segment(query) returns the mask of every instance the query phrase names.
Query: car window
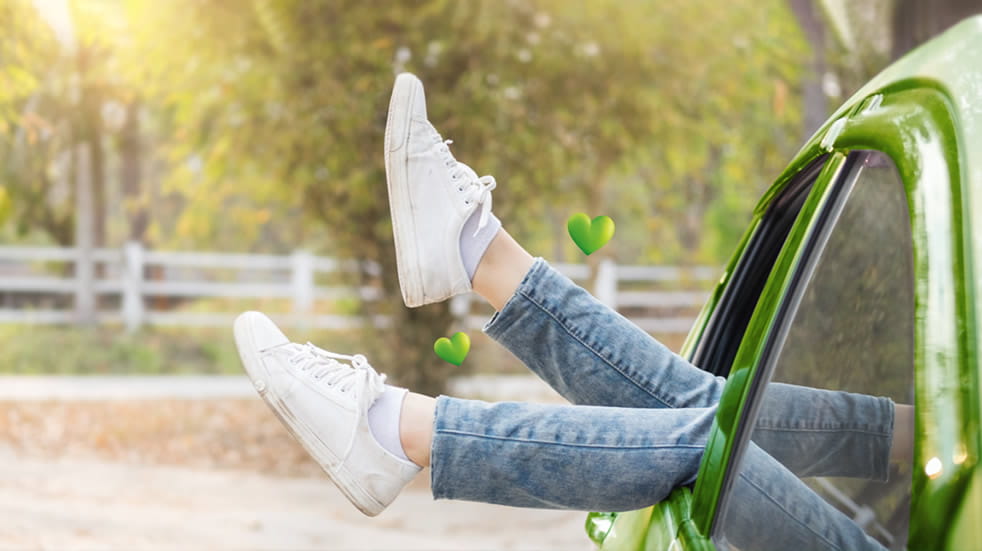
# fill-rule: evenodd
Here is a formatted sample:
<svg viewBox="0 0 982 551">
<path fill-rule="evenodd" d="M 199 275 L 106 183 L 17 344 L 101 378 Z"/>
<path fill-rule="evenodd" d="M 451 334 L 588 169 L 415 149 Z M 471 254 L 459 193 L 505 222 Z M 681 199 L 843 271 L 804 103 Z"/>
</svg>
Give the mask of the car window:
<svg viewBox="0 0 982 551">
<path fill-rule="evenodd" d="M 828 157 L 823 155 L 813 161 L 804 169 L 772 200 L 734 270 L 733 276 L 710 319 L 691 360 L 693 364 L 716 375 L 727 376 L 733 360 L 763 287 L 783 245 L 813 185 L 826 163 Z"/>
<path fill-rule="evenodd" d="M 820 524 L 824 514 L 845 516 L 888 549 L 902 549 L 906 545 L 912 464 L 906 438 L 892 439 L 894 420 L 909 413 L 912 419 L 914 310 L 912 243 L 904 186 L 892 161 L 881 153 L 861 152 L 852 154 L 831 200 L 819 216 L 824 218 L 806 244 L 805 252 L 774 325 L 737 438 L 747 434 L 737 443 L 713 527 L 713 539 L 721 548 L 752 549 L 756 538 L 780 531 L 774 522 L 791 522 L 783 517 L 755 518 L 734 494 L 741 481 L 779 477 L 753 471 L 766 463 L 753 459 L 760 452 L 799 478 L 802 500 L 791 495 L 789 508 L 808 502 L 809 491 L 821 497 L 819 511 L 812 510 L 802 517 Z"/>
</svg>

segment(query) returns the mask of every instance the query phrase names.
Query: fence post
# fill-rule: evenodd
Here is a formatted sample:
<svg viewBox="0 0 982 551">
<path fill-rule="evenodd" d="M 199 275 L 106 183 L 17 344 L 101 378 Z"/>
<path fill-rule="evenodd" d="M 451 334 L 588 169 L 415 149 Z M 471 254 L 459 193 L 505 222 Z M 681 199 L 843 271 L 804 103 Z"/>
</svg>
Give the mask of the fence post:
<svg viewBox="0 0 982 551">
<path fill-rule="evenodd" d="M 75 287 L 75 311 L 77 322 L 83 324 L 95 323 L 96 309 L 94 243 L 94 202 L 90 168 L 90 152 L 88 143 L 82 143 L 75 148 L 76 190 L 76 209 L 75 242 L 77 254 L 74 267 Z"/>
<path fill-rule="evenodd" d="M 142 245 L 138 242 L 130 241 L 124 245 L 123 254 L 122 287 L 123 296 L 122 305 L 122 315 L 127 331 L 132 333 L 140 328 L 143 322 L 145 308 L 143 299 L 142 288 L 144 269 L 144 253 Z"/>
<path fill-rule="evenodd" d="M 308 251 L 296 250 L 291 257 L 291 283 L 293 299 L 293 312 L 302 320 L 302 325 L 306 325 L 306 321 L 313 309 L 314 297 L 314 258 Z"/>
<path fill-rule="evenodd" d="M 598 300 L 612 309 L 616 310 L 617 306 L 617 271 L 616 264 L 609 259 L 604 259 L 600 263 L 597 269 L 597 274 L 595 282 L 594 295 Z"/>
</svg>

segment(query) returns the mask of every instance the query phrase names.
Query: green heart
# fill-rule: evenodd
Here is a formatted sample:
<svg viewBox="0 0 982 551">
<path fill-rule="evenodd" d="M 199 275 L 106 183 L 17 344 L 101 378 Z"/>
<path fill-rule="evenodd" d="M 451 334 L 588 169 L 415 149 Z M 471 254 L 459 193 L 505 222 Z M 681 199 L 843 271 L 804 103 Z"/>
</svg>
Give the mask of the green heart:
<svg viewBox="0 0 982 551">
<path fill-rule="evenodd" d="M 576 213 L 569 218 L 567 224 L 569 234 L 573 241 L 585 254 L 589 255 L 603 247 L 614 236 L 615 226 L 613 220 L 607 216 L 598 216 L 591 220 L 585 213 Z"/>
<path fill-rule="evenodd" d="M 434 351 L 440 358 L 454 365 L 460 366 L 468 354 L 470 346 L 470 340 L 468 335 L 463 332 L 457 332 L 449 339 L 445 337 L 438 338 L 434 344 Z"/>
</svg>

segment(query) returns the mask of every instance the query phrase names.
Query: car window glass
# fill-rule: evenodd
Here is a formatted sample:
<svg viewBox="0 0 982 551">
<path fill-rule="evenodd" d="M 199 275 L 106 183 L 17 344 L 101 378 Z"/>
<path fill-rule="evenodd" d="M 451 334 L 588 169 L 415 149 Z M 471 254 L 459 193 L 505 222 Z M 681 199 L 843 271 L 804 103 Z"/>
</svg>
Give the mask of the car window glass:
<svg viewBox="0 0 982 551">
<path fill-rule="evenodd" d="M 834 529 L 841 537 L 843 516 L 888 549 L 902 549 L 906 546 L 911 474 L 909 438 L 893 438 L 894 421 L 912 414 L 914 297 L 911 236 L 904 188 L 892 160 L 880 153 L 863 152 L 852 156 L 840 185 L 845 201 L 833 199 L 825 226 L 816 232 L 789 293 L 784 315 L 777 320 L 758 377 L 767 382 L 757 394 L 742 425 L 749 430 L 751 443 L 739 447 L 714 526 L 714 539 L 722 548 L 751 549 L 788 544 L 787 534 L 820 537 Z M 750 501 L 766 496 L 773 497 L 781 513 L 760 515 L 772 505 L 756 507 Z M 807 540 L 797 539 L 793 542 L 808 547 Z M 780 526 L 795 521 L 803 526 Z"/>
</svg>

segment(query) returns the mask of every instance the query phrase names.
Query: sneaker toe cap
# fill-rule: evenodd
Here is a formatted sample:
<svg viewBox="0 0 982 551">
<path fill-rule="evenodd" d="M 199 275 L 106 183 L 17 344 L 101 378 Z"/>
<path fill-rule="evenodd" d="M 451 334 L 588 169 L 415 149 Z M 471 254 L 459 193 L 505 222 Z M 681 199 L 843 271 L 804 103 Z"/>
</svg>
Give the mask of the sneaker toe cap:
<svg viewBox="0 0 982 551">
<path fill-rule="evenodd" d="M 259 312 L 250 311 L 240 315 L 235 324 L 236 336 L 240 346 L 245 344 L 257 351 L 267 350 L 291 342 L 270 318 Z"/>
<path fill-rule="evenodd" d="M 407 102 L 407 106 L 413 118 L 419 120 L 424 121 L 428 119 L 427 114 L 425 94 L 423 85 L 420 79 L 415 75 L 411 73 L 401 73 L 397 78 L 396 88 L 400 91 L 403 96 L 402 99 Z"/>
</svg>

